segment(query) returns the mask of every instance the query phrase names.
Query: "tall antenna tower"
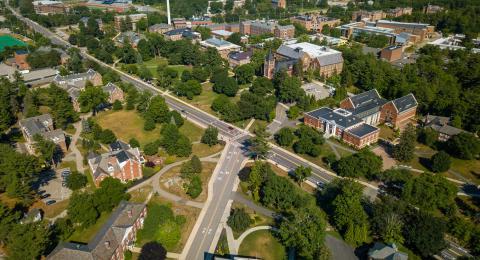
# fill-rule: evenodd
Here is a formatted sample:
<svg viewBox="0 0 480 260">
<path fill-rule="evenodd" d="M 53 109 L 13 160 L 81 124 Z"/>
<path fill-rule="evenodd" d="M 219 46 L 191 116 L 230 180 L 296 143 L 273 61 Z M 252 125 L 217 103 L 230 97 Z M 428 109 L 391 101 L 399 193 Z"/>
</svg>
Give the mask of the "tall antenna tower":
<svg viewBox="0 0 480 260">
<path fill-rule="evenodd" d="M 167 13 L 168 25 L 171 25 L 171 18 L 170 9 L 170 5 L 169 0 L 165 0 L 167 1 Z"/>
</svg>

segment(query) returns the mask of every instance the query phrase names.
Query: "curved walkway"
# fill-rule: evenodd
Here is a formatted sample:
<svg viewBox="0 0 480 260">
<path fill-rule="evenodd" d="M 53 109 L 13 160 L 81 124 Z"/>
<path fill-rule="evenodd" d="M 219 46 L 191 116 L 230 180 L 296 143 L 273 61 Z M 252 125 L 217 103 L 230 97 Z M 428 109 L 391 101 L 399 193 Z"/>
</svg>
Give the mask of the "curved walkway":
<svg viewBox="0 0 480 260">
<path fill-rule="evenodd" d="M 248 229 L 242 233 L 238 239 L 234 239 L 232 230 L 229 226 L 225 225 L 226 232 L 227 234 L 227 238 L 229 249 L 231 254 L 238 254 L 239 248 L 244 239 L 249 235 L 254 232 L 261 230 L 272 230 L 277 231 L 277 229 L 271 226 L 259 226 Z"/>
<path fill-rule="evenodd" d="M 178 166 L 189 160 L 187 159 L 180 161 L 168 165 L 163 168 L 154 175 L 145 181 L 134 186 L 127 190 L 130 192 L 151 184 L 153 188 L 153 193 L 157 193 L 161 196 L 167 199 L 175 202 L 179 204 L 185 205 L 198 208 L 203 208 L 204 204 L 203 202 L 199 202 L 195 201 L 187 200 L 177 195 L 171 193 L 162 189 L 160 186 L 159 180 L 162 175 L 167 172 L 174 167 Z M 204 157 L 200 158 L 200 161 L 205 162 L 218 162 L 218 158 L 212 158 L 216 156 L 221 152 Z"/>
</svg>

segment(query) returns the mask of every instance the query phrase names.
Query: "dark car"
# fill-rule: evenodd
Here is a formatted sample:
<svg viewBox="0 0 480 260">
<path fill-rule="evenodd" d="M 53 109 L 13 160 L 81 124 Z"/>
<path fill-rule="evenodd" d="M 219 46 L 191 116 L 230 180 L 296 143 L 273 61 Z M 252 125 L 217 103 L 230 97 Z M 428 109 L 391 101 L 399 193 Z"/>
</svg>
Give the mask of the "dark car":
<svg viewBox="0 0 480 260">
<path fill-rule="evenodd" d="M 228 129 L 231 131 L 235 129 L 231 126 L 228 126 Z"/>
<path fill-rule="evenodd" d="M 45 194 L 44 194 L 39 197 L 42 199 L 43 199 L 47 198 L 51 196 L 51 194 L 47 194 L 49 193 Z"/>
<path fill-rule="evenodd" d="M 54 200 L 50 200 L 45 203 L 47 205 L 51 205 L 57 202 Z"/>
<path fill-rule="evenodd" d="M 67 171 L 64 171 L 61 173 L 62 177 L 66 177 L 66 176 L 70 175 L 71 172 L 66 170 Z"/>
</svg>

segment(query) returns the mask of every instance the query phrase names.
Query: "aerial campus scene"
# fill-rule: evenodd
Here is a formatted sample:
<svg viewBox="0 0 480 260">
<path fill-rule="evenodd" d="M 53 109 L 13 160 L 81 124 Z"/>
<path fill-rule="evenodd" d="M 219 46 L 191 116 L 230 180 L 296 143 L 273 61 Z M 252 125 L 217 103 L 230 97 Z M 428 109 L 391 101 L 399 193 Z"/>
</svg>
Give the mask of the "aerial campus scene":
<svg viewBox="0 0 480 260">
<path fill-rule="evenodd" d="M 480 259 L 480 2 L 476 0 L 86 0 L 4 0 L 0 2 L 0 259 L 29 260 L 138 259 L 142 260 L 265 259 L 347 260 L 362 259 Z"/>
</svg>

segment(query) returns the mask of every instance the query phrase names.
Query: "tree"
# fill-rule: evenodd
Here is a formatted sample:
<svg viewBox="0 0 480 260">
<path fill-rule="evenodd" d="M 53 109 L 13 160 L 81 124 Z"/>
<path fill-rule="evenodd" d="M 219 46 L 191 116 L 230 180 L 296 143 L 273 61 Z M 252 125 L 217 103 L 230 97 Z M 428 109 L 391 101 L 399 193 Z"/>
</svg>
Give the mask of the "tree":
<svg viewBox="0 0 480 260">
<path fill-rule="evenodd" d="M 143 150 L 145 154 L 151 156 L 157 154 L 158 150 L 158 146 L 156 142 L 154 142 L 146 144 Z"/>
<path fill-rule="evenodd" d="M 284 102 L 291 103 L 297 100 L 302 96 L 306 94 L 305 93 L 301 88 L 301 82 L 299 78 L 295 77 L 286 77 L 283 81 L 282 80 L 278 86 L 277 84 L 277 96 L 279 100 L 279 101 Z"/>
<path fill-rule="evenodd" d="M 58 218 L 59 219 L 56 219 L 53 228 L 54 226 L 54 233 L 57 238 L 61 241 L 67 241 L 68 238 L 73 234 L 75 230 L 73 226 L 73 224 L 70 219 L 66 218 Z"/>
<path fill-rule="evenodd" d="M 201 139 L 201 142 L 210 146 L 210 147 L 215 145 L 218 144 L 219 140 L 218 139 L 218 130 L 216 127 L 210 126 L 205 130 L 205 131 Z"/>
<path fill-rule="evenodd" d="M 67 209 L 69 218 L 75 223 L 80 224 L 84 229 L 94 224 L 99 216 L 99 213 L 95 207 L 94 196 L 93 194 L 85 193 L 74 193 L 70 198 L 69 204 Z"/>
<path fill-rule="evenodd" d="M 177 95 L 180 96 L 186 96 L 189 100 L 193 99 L 194 96 L 199 95 L 200 95 L 202 91 L 202 87 L 200 83 L 196 80 L 189 80 L 186 82 L 178 82 L 176 85 L 175 90 Z"/>
<path fill-rule="evenodd" d="M 87 182 L 87 178 L 85 175 L 78 172 L 72 172 L 67 178 L 67 187 L 72 190 L 74 191 L 82 188 L 86 186 Z"/>
<path fill-rule="evenodd" d="M 381 157 L 366 149 L 364 149 L 359 152 L 340 159 L 337 163 L 334 168 L 337 174 L 344 177 L 366 177 L 371 180 L 375 175 L 381 171 L 383 163 Z"/>
<path fill-rule="evenodd" d="M 259 161 L 255 161 L 254 165 L 251 168 L 250 172 L 249 172 L 247 181 L 249 189 L 252 193 L 253 198 L 255 201 L 259 201 L 260 197 L 260 189 L 263 182 L 266 178 L 267 175 L 272 172 L 272 171 L 269 164 L 264 162 Z"/>
<path fill-rule="evenodd" d="M 151 242 L 148 242 L 142 246 L 140 254 L 138 258 L 140 260 L 163 260 L 167 259 L 167 250 L 159 243 L 155 241 Z"/>
<path fill-rule="evenodd" d="M 117 139 L 114 133 L 110 129 L 106 129 L 101 131 L 98 139 L 101 143 L 110 144 L 116 141 Z"/>
<path fill-rule="evenodd" d="M 431 161 L 431 168 L 433 172 L 444 172 L 449 170 L 451 163 L 451 158 L 446 152 L 442 151 L 440 151 L 432 156 Z"/>
<path fill-rule="evenodd" d="M 480 141 L 474 135 L 467 133 L 461 133 L 454 136 L 448 140 L 447 145 L 452 156 L 454 156 L 461 159 L 470 160 L 478 156 L 480 152 Z"/>
<path fill-rule="evenodd" d="M 215 81 L 213 88 L 214 91 L 220 94 L 224 94 L 230 97 L 231 97 L 235 96 L 239 88 L 237 82 L 232 78 L 222 78 L 220 79 Z"/>
<path fill-rule="evenodd" d="M 150 101 L 147 109 L 146 110 L 145 115 L 146 117 L 151 119 L 156 123 L 165 123 L 169 121 L 169 109 L 166 103 L 164 98 L 160 96 L 154 96 Z"/>
<path fill-rule="evenodd" d="M 445 247 L 444 235 L 445 231 L 445 223 L 440 219 L 435 217 L 428 213 L 421 211 L 412 211 L 412 214 L 407 219 L 404 235 L 406 244 L 411 247 L 421 254 L 422 257 L 426 257 L 431 256 L 437 253 Z"/>
<path fill-rule="evenodd" d="M 36 134 L 33 138 L 35 142 L 36 152 L 40 154 L 40 158 L 45 162 L 48 164 L 54 164 L 54 160 L 56 156 L 59 152 L 59 150 L 54 142 L 50 140 L 46 140 L 44 137 L 39 134 Z"/>
<path fill-rule="evenodd" d="M 260 127 L 255 130 L 256 135 L 249 140 L 250 146 L 249 148 L 251 152 L 256 158 L 257 159 L 264 159 L 268 153 L 269 149 L 268 141 L 266 139 L 268 136 L 268 134 L 265 129 L 266 128 Z"/>
<path fill-rule="evenodd" d="M 3 132 L 7 129 L 14 123 L 15 119 L 14 110 L 14 106 L 12 102 L 14 100 L 14 88 L 13 84 L 8 81 L 8 80 L 4 78 L 0 80 L 0 131 Z"/>
<path fill-rule="evenodd" d="M 170 112 L 170 118 L 171 122 L 175 124 L 177 127 L 181 127 L 184 123 L 184 120 L 180 113 L 174 110 L 173 110 L 171 111 Z"/>
<path fill-rule="evenodd" d="M 140 146 L 140 145 L 139 141 L 135 138 L 131 138 L 129 141 L 129 145 L 133 148 L 141 147 Z"/>
<path fill-rule="evenodd" d="M 242 36 L 239 32 L 235 32 L 231 34 L 227 39 L 227 41 L 235 44 L 240 45 L 242 44 L 241 40 L 241 36 Z"/>
<path fill-rule="evenodd" d="M 306 179 L 312 175 L 312 169 L 309 167 L 305 167 L 301 165 L 297 167 L 294 172 L 294 177 L 297 182 L 301 185 Z"/>
<path fill-rule="evenodd" d="M 86 86 L 85 90 L 81 91 L 78 100 L 82 112 L 86 112 L 91 111 L 95 112 L 98 106 L 107 102 L 107 94 L 103 91 L 101 87 L 90 86 Z"/>
<path fill-rule="evenodd" d="M 121 101 L 117 100 L 115 100 L 112 107 L 114 109 L 112 110 L 118 111 L 123 109 L 123 107 Z"/>
<path fill-rule="evenodd" d="M 95 202 L 95 206 L 99 212 L 109 212 L 119 204 L 123 200 L 127 200 L 130 198 L 130 194 L 126 193 L 127 187 L 124 183 L 122 183 L 119 179 L 111 177 L 104 178 L 101 183 L 99 189 L 95 190 L 94 194 Z"/>
<path fill-rule="evenodd" d="M 8 242 L 7 243 L 7 248 L 9 253 L 9 257 L 13 259 L 37 259 L 41 257 L 45 253 L 47 248 L 51 246 L 51 242 L 50 238 L 52 233 L 48 223 L 41 221 L 43 222 L 37 222 L 26 224 L 18 224 L 13 226 L 13 228 L 9 234 Z"/>
<path fill-rule="evenodd" d="M 341 231 L 346 240 L 353 245 L 358 245 L 366 241 L 368 234 L 368 217 L 361 204 L 362 192 L 362 186 L 354 181 L 346 179 L 342 179 L 339 183 L 340 188 L 339 193 L 332 202 L 334 224 L 339 231 Z"/>
<path fill-rule="evenodd" d="M 434 147 L 434 144 L 437 142 L 438 138 L 438 132 L 437 132 L 431 128 L 424 128 L 419 132 L 418 141 L 430 147 Z"/>
<path fill-rule="evenodd" d="M 417 138 L 415 129 L 413 125 L 409 124 L 403 132 L 400 137 L 400 140 L 399 144 L 395 145 L 394 149 L 393 150 L 393 157 L 398 160 L 403 162 L 407 162 L 413 159 L 414 158 L 414 154 L 415 144 Z"/>
<path fill-rule="evenodd" d="M 325 216 L 317 207 L 314 206 L 300 207 L 294 214 L 290 213 L 286 218 L 282 220 L 279 228 L 278 235 L 283 244 L 289 247 L 295 248 L 299 256 L 306 259 L 321 259 L 319 254 L 324 242 L 326 225 Z"/>
<path fill-rule="evenodd" d="M 291 145 L 292 145 L 293 142 L 295 138 L 295 136 L 291 128 L 285 127 L 284 127 L 277 132 L 274 137 L 277 143 L 281 146 L 287 147 Z"/>
<path fill-rule="evenodd" d="M 242 232 L 246 230 L 253 222 L 248 213 L 245 212 L 244 208 L 233 208 L 230 213 L 230 215 L 227 221 L 227 224 L 236 232 Z"/>
<path fill-rule="evenodd" d="M 253 93 L 255 94 L 263 97 L 274 92 L 274 87 L 270 79 L 263 77 L 257 77 L 253 82 L 253 83 L 249 90 Z"/>
<path fill-rule="evenodd" d="M 191 178 L 189 183 L 186 186 L 186 191 L 189 196 L 194 199 L 198 197 L 201 194 L 202 190 L 202 182 L 200 176 L 196 175 Z"/>
<path fill-rule="evenodd" d="M 409 179 L 405 184 L 403 188 L 402 197 L 404 200 L 424 210 L 433 210 L 439 208 L 444 208 L 453 203 L 458 189 L 455 185 L 451 183 L 442 176 L 429 173 L 423 173 L 418 177 Z"/>
<path fill-rule="evenodd" d="M 238 66 L 234 69 L 236 79 L 239 84 L 244 84 L 251 83 L 253 79 L 253 77 L 255 73 L 253 66 L 249 64 L 246 64 Z"/>
</svg>

